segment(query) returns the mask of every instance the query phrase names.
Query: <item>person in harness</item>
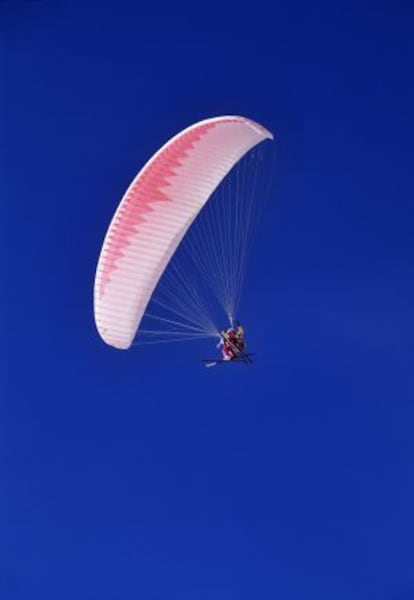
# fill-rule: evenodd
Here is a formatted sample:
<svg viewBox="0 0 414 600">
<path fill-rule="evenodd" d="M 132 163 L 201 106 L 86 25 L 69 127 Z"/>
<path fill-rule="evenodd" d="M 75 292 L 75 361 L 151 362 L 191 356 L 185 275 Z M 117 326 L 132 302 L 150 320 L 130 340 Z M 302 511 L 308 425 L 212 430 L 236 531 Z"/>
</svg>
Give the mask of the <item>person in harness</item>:
<svg viewBox="0 0 414 600">
<path fill-rule="evenodd" d="M 229 361 L 237 359 L 244 351 L 245 347 L 244 334 L 244 330 L 240 323 L 236 322 L 236 329 L 232 326 L 226 330 L 222 330 L 220 334 L 221 338 L 217 347 L 222 346 L 222 352 L 223 360 Z"/>
</svg>

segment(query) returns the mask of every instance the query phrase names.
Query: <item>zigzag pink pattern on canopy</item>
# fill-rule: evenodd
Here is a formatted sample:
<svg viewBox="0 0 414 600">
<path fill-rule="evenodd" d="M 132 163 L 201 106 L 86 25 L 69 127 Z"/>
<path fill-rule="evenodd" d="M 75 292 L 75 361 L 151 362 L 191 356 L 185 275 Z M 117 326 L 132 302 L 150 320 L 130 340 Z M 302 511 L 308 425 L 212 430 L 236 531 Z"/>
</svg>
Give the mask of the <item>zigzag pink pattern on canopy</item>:
<svg viewBox="0 0 414 600">
<path fill-rule="evenodd" d="M 127 349 L 131 345 L 151 296 L 163 272 L 189 227 L 216 188 L 231 169 L 249 150 L 262 141 L 273 137 L 271 133 L 258 124 L 244 117 L 230 116 L 210 119 L 197 123 L 183 131 L 166 143 L 148 162 L 135 178 L 125 194 L 108 228 L 99 259 L 95 279 L 94 302 L 95 320 L 99 334 L 106 343 L 120 349 Z"/>
</svg>

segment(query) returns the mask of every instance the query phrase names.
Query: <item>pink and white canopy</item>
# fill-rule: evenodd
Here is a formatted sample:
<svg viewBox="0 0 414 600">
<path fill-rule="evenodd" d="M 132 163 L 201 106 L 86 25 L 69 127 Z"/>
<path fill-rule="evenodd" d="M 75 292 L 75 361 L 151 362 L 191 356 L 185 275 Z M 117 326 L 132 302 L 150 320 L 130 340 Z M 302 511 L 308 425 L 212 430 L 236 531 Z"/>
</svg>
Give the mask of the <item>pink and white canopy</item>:
<svg viewBox="0 0 414 600">
<path fill-rule="evenodd" d="M 107 231 L 97 266 L 94 293 L 95 322 L 100 335 L 106 343 L 120 349 L 127 349 L 131 345 L 152 294 L 162 274 L 189 227 L 221 181 L 241 158 L 251 149 L 264 140 L 273 138 L 272 134 L 260 125 L 246 118 L 235 116 L 223 116 L 202 121 L 190 126 L 167 142 L 147 163 L 134 179 L 121 201 Z"/>
</svg>

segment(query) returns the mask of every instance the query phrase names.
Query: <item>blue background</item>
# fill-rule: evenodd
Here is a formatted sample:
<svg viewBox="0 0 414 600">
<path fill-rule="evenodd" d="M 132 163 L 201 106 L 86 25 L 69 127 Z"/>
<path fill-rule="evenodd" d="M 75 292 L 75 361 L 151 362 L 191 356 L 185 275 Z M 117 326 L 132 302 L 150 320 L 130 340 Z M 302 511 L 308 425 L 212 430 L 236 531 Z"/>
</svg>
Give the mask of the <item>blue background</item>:
<svg viewBox="0 0 414 600">
<path fill-rule="evenodd" d="M 0 4 L 2 50 L 1 298 L 1 552 L 0 597 L 5 600 L 128 599 L 275 600 L 410 599 L 414 597 L 414 455 L 413 110 L 414 10 L 412 0 L 314 2 L 190 3 L 89 2 L 3 0 Z M 95 331 L 92 308 L 93 278 L 102 237 L 121 194 L 140 166 L 167 138 L 198 119 L 227 113 L 243 114 L 262 123 L 277 134 L 275 183 L 252 258 L 241 314 L 250 344 L 258 354 L 254 367 L 203 369 L 198 358 L 211 350 L 208 342 L 117 351 L 104 345 Z"/>
</svg>

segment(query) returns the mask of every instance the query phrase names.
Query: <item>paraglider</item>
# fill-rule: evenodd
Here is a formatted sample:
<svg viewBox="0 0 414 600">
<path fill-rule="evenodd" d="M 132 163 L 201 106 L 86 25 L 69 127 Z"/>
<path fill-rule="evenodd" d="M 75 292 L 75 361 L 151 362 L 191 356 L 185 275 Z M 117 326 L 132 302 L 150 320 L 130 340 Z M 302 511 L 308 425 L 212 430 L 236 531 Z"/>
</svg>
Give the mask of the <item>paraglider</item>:
<svg viewBox="0 0 414 600">
<path fill-rule="evenodd" d="M 222 181 L 241 159 L 263 141 L 273 139 L 272 134 L 261 125 L 247 118 L 236 116 L 225 116 L 205 120 L 192 125 L 168 141 L 146 164 L 135 177 L 122 199 L 110 224 L 103 243 L 96 271 L 94 291 L 94 314 L 98 332 L 106 343 L 118 349 L 129 349 L 136 338 L 150 337 L 150 343 L 158 333 L 168 340 L 197 339 L 204 337 L 219 337 L 223 343 L 223 357 L 239 358 L 244 352 L 244 335 L 241 326 L 221 337 L 205 307 L 209 300 L 188 274 L 196 266 L 201 281 L 210 286 L 211 292 L 228 315 L 234 314 L 239 298 L 244 275 L 243 269 L 250 235 L 250 223 L 253 215 L 251 193 L 243 201 L 241 181 L 238 191 L 221 204 L 210 200 Z M 185 266 L 173 262 L 178 249 L 192 243 L 191 255 Z M 227 211 L 223 218 L 214 216 L 214 225 L 208 223 L 210 203 L 217 210 Z M 143 319 L 152 319 L 158 326 L 144 329 Z M 205 229 L 197 229 L 197 224 L 206 215 Z M 159 315 L 147 309 L 153 304 L 162 311 Z M 159 329 L 161 322 L 165 331 Z M 213 227 L 216 241 L 212 237 Z"/>
<path fill-rule="evenodd" d="M 241 356 L 245 349 L 244 330 L 238 322 L 235 329 L 232 324 L 227 330 L 221 330 L 221 337 L 217 347 L 222 347 L 222 352 L 223 360 L 228 361 L 234 360 Z"/>
<path fill-rule="evenodd" d="M 253 353 L 246 353 L 245 349 L 244 330 L 240 323 L 236 323 L 236 328 L 232 325 L 226 330 L 222 330 L 220 333 L 220 340 L 217 345 L 217 348 L 221 348 L 222 354 L 222 358 L 216 358 L 202 359 L 206 367 L 212 367 L 221 364 L 227 364 L 237 362 L 241 362 L 245 364 L 249 364 L 253 362 L 252 359 Z"/>
</svg>

